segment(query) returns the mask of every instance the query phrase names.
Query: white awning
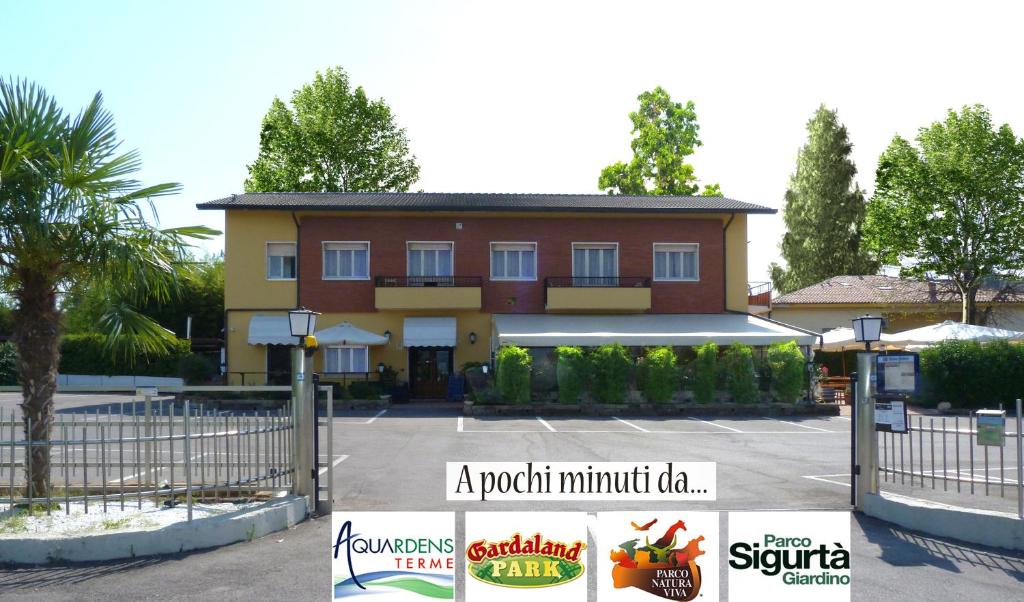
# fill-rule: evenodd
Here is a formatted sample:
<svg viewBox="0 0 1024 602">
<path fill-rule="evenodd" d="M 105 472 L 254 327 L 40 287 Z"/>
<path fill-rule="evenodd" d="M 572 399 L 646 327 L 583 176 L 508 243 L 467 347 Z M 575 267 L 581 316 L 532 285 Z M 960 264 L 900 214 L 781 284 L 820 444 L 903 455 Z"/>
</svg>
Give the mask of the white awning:
<svg viewBox="0 0 1024 602">
<path fill-rule="evenodd" d="M 404 319 L 403 334 L 403 347 L 454 347 L 456 343 L 456 319 L 452 317 L 413 317 Z"/>
<path fill-rule="evenodd" d="M 748 345 L 761 346 L 794 340 L 803 347 L 816 344 L 818 335 L 748 314 L 686 314 L 594 315 L 502 314 L 493 316 L 497 344 L 511 344 L 533 347 L 551 347 L 565 345 L 592 347 L 616 342 L 626 346 L 695 346 L 711 341 L 721 346 L 736 342 Z"/>
<path fill-rule="evenodd" d="M 365 346 L 384 345 L 388 343 L 387 337 L 356 327 L 348 322 L 343 322 L 337 325 L 315 333 L 316 338 L 319 345 L 354 345 Z"/>
<path fill-rule="evenodd" d="M 295 345 L 299 340 L 295 337 L 291 337 L 288 316 L 276 316 L 256 315 L 251 318 L 249 323 L 248 340 L 249 345 Z"/>
<path fill-rule="evenodd" d="M 940 343 L 949 340 L 960 340 L 986 342 L 998 340 L 1017 341 L 1024 340 L 1024 333 L 1002 329 L 966 324 L 948 320 L 940 323 L 900 332 L 888 336 L 888 342 L 895 346 L 910 346 L 915 345 L 926 346 Z"/>
</svg>

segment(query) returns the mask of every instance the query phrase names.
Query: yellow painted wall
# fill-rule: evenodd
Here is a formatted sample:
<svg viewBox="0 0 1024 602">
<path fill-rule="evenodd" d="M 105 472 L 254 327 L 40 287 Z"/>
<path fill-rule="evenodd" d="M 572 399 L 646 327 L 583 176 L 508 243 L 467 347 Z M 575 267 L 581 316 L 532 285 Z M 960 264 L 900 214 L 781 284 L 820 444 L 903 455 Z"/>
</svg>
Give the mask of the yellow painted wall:
<svg viewBox="0 0 1024 602">
<path fill-rule="evenodd" d="M 383 287 L 377 286 L 375 290 L 375 307 L 380 310 L 439 309 L 481 309 L 481 287 Z"/>
<path fill-rule="evenodd" d="M 570 312 L 643 312 L 651 309 L 651 289 L 646 287 L 630 288 L 614 288 L 594 287 L 570 288 L 552 287 L 547 290 L 547 302 L 546 307 L 547 311 Z"/>
<path fill-rule="evenodd" d="M 225 308 L 273 308 L 290 309 L 296 306 L 296 280 L 267 280 L 266 275 L 266 245 L 267 241 L 284 242 L 296 241 L 296 228 L 289 213 L 272 211 L 227 211 L 225 233 Z"/>
<path fill-rule="evenodd" d="M 747 232 L 747 214 L 737 214 L 725 233 L 726 271 L 726 309 L 735 311 L 748 312 L 748 279 Z M 724 220 L 728 224 L 728 217 Z"/>
<path fill-rule="evenodd" d="M 490 350 L 491 314 L 477 312 L 389 312 L 382 311 L 373 313 L 325 313 L 318 318 L 317 330 L 322 330 L 346 321 L 357 327 L 379 334 L 389 331 L 393 334 L 388 345 L 369 347 L 369 366 L 373 371 L 380 361 L 396 369 L 400 381 L 408 381 L 408 349 L 402 346 L 402 338 L 404 318 L 416 316 L 443 316 L 456 318 L 456 346 L 454 352 L 454 366 L 457 371 L 466 362 L 488 360 Z M 261 345 L 248 345 L 249 321 L 253 315 L 275 315 L 274 311 L 257 312 L 229 312 L 227 338 L 229 371 L 234 372 L 264 372 L 266 364 L 266 347 Z M 314 358 L 314 369 L 322 372 L 324 351 L 319 349 Z M 475 332 L 477 336 L 476 344 L 470 344 L 468 337 L 470 332 Z M 239 384 L 241 375 L 231 375 L 231 384 Z M 247 377 L 247 384 L 257 384 L 252 377 Z M 286 315 L 282 312 L 276 315 Z"/>
</svg>

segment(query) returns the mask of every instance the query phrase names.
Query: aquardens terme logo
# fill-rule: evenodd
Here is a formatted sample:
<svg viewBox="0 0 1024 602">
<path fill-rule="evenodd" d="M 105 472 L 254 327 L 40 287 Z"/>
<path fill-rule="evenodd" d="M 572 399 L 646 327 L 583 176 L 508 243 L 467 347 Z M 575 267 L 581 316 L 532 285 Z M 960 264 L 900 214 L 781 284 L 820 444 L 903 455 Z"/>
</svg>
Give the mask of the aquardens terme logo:
<svg viewBox="0 0 1024 602">
<path fill-rule="evenodd" d="M 849 601 L 851 596 L 850 541 L 850 512 L 796 512 L 734 512 L 729 514 L 729 540 L 728 553 L 729 599 L 738 601 L 775 599 L 791 601 Z"/>
<path fill-rule="evenodd" d="M 454 546 L 455 529 L 454 512 L 333 512 L 331 538 L 333 599 L 342 599 L 360 596 L 371 596 L 374 601 L 425 601 L 433 599 L 454 600 Z"/>
</svg>

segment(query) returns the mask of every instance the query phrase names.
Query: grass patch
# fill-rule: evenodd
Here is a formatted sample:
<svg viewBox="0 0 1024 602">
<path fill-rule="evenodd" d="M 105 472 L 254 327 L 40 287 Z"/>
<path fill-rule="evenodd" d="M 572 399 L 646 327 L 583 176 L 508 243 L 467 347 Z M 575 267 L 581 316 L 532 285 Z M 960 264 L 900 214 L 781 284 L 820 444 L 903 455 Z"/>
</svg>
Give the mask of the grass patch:
<svg viewBox="0 0 1024 602">
<path fill-rule="evenodd" d="M 100 528 L 103 530 L 116 530 L 128 527 L 132 521 L 132 517 L 129 516 L 117 519 L 105 519 L 100 522 Z"/>
<path fill-rule="evenodd" d="M 16 514 L 0 519 L 0 534 L 10 534 L 19 533 L 27 531 L 27 519 L 26 515 L 20 512 L 14 513 Z"/>
</svg>

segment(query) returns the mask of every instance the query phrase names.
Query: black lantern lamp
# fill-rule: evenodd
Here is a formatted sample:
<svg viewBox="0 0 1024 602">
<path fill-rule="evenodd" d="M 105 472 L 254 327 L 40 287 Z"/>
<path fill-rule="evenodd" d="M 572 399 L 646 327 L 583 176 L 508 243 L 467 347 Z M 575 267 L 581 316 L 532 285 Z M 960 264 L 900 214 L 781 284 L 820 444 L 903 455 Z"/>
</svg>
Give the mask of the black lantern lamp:
<svg viewBox="0 0 1024 602">
<path fill-rule="evenodd" d="M 880 317 L 866 315 L 861 317 L 855 318 L 852 321 L 855 338 L 856 342 L 864 342 L 866 350 L 870 352 L 870 346 L 872 342 L 877 342 L 881 340 L 881 332 L 884 320 Z"/>
<path fill-rule="evenodd" d="M 317 343 L 314 335 L 317 319 L 320 313 L 301 307 L 288 312 L 290 335 L 300 339 L 299 345 L 309 349 L 316 349 Z"/>
</svg>

